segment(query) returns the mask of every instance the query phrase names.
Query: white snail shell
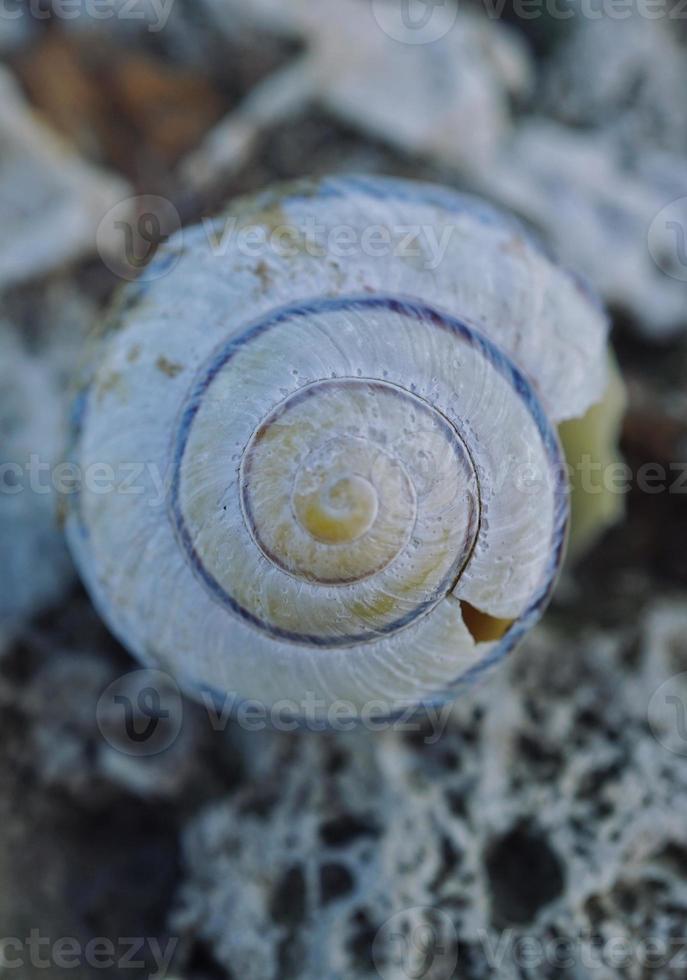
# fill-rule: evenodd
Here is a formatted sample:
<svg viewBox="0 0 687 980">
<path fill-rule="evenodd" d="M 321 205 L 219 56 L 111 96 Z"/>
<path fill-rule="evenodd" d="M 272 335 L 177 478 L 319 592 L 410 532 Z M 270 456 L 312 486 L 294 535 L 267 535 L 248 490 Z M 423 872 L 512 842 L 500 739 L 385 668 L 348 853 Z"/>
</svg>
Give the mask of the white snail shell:
<svg viewBox="0 0 687 980">
<path fill-rule="evenodd" d="M 587 291 L 529 240 L 518 225 L 481 202 L 435 187 L 379 178 L 334 178 L 282 188 L 238 205 L 213 226 L 221 241 L 207 227 L 188 230 L 165 245 L 148 277 L 167 269 L 168 275 L 128 288 L 80 405 L 74 436 L 74 455 L 84 472 L 105 461 L 116 472 L 138 463 L 138 492 L 99 493 L 85 484 L 68 517 L 68 537 L 85 582 L 110 627 L 139 658 L 170 671 L 193 691 L 205 690 L 271 705 L 288 702 L 299 715 L 306 700 L 323 714 L 339 701 L 356 713 L 372 703 L 377 714 L 389 714 L 399 704 L 443 699 L 503 656 L 539 616 L 552 588 L 563 550 L 568 509 L 566 481 L 554 425 L 584 412 L 605 390 L 606 319 Z M 334 256 L 325 235 L 316 249 L 304 238 L 309 221 L 330 230 L 344 227 L 358 244 L 367 228 L 387 228 L 391 248 L 350 248 L 346 257 Z M 240 230 L 248 227 L 283 233 L 263 237 L 259 250 L 239 246 Z M 428 241 L 445 242 L 440 261 L 429 261 Z M 418 246 L 412 254 L 401 246 L 417 228 Z"/>
</svg>

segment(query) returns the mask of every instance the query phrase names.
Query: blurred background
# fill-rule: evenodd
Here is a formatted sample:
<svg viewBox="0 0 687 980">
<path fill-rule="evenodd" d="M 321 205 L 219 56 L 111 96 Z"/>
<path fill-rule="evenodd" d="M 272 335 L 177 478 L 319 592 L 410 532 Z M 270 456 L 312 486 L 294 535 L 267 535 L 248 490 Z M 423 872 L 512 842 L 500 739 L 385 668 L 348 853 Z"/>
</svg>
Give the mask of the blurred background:
<svg viewBox="0 0 687 980">
<path fill-rule="evenodd" d="M 660 0 L 325 0 L 0 0 L 0 975 L 89 978 L 121 974 L 191 980 L 296 978 L 685 977 L 687 955 L 687 405 L 687 6 Z M 457 703 L 442 733 L 245 732 L 173 693 L 156 743 L 144 750 L 123 738 L 110 702 L 113 689 L 147 717 L 135 663 L 108 633 L 77 581 L 59 529 L 60 503 L 45 472 L 63 453 L 72 380 L 91 332 L 122 282 L 137 277 L 167 234 L 216 213 L 228 199 L 279 180 L 337 172 L 369 172 L 427 179 L 481 195 L 519 214 L 561 259 L 591 280 L 611 312 L 614 344 L 629 394 L 620 447 L 635 477 L 625 497 L 626 517 L 566 571 L 546 620 L 494 679 Z M 28 473 L 40 491 L 21 492 Z"/>
</svg>

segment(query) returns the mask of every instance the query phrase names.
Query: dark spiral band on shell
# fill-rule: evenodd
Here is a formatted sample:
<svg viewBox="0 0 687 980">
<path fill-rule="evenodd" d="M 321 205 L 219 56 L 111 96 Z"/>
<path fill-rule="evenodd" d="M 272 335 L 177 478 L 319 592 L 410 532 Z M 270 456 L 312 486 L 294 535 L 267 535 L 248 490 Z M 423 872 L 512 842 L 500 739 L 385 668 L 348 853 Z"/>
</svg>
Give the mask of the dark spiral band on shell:
<svg viewBox="0 0 687 980">
<path fill-rule="evenodd" d="M 241 466 L 243 492 L 250 481 L 252 449 L 260 441 L 271 424 L 278 422 L 287 405 L 292 406 L 297 402 L 316 397 L 322 385 L 329 389 L 337 387 L 343 390 L 350 386 L 364 386 L 367 390 L 393 393 L 396 397 L 411 400 L 416 409 L 431 416 L 440 426 L 453 453 L 471 473 L 476 472 L 468 448 L 454 424 L 438 410 L 424 400 L 406 389 L 384 380 L 357 377 L 350 378 L 325 379 L 307 384 L 276 407 L 268 418 L 261 423 L 245 450 Z M 247 525 L 256 544 L 268 560 L 290 574 L 290 569 L 273 550 L 266 546 L 252 511 L 249 494 L 241 492 L 241 501 Z M 436 591 L 436 598 L 427 600 L 428 606 L 452 589 L 469 559 L 469 552 L 457 562 L 453 571 L 447 575 Z M 364 576 L 330 579 L 317 576 L 310 580 L 321 585 L 336 585 L 343 586 L 372 576 L 392 562 L 393 558 L 367 571 Z M 480 510 L 479 503 L 471 510 L 465 536 L 474 541 L 479 530 Z M 371 640 L 376 634 L 371 632 L 366 638 Z"/>
<path fill-rule="evenodd" d="M 506 381 L 510 387 L 523 402 L 534 421 L 549 461 L 554 482 L 555 514 L 549 561 L 541 583 L 524 614 L 505 635 L 489 659 L 491 663 L 499 648 L 505 651 L 511 647 L 547 600 L 553 585 L 565 540 L 568 516 L 567 483 L 557 436 L 528 380 L 497 346 L 471 326 L 460 320 L 413 299 L 387 296 L 354 296 L 322 299 L 277 309 L 251 324 L 216 350 L 199 374 L 183 409 L 174 442 L 171 484 L 168 503 L 169 516 L 187 562 L 216 602 L 259 630 L 279 639 L 320 648 L 344 647 L 372 641 L 401 630 L 431 611 L 444 596 L 452 590 L 465 567 L 464 562 L 447 576 L 432 596 L 402 616 L 372 631 L 335 637 L 294 632 L 277 627 L 255 615 L 236 601 L 205 567 L 197 552 L 183 512 L 180 497 L 182 464 L 195 418 L 207 390 L 220 372 L 238 352 L 256 338 L 275 328 L 288 328 L 288 323 L 304 317 L 315 317 L 328 313 L 347 311 L 363 314 L 381 310 L 430 323 L 440 329 L 449 331 L 474 348 Z M 414 392 L 400 387 L 399 391 L 419 398 Z M 437 411 L 429 402 L 424 402 L 433 413 Z M 446 424 L 456 431 L 454 424 L 446 418 Z M 469 455 L 469 442 L 463 441 Z"/>
</svg>

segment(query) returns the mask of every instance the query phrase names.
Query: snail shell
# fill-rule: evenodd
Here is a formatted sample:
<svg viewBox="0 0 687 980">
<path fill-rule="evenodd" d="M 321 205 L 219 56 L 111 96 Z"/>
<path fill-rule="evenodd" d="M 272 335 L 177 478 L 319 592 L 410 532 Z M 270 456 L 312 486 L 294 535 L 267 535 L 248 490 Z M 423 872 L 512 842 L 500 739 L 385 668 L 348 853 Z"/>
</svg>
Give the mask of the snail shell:
<svg viewBox="0 0 687 980">
<path fill-rule="evenodd" d="M 479 201 L 431 186 L 378 178 L 340 178 L 289 186 L 240 203 L 211 226 L 188 230 L 166 244 L 143 282 L 126 290 L 76 413 L 73 454 L 84 471 L 103 461 L 120 473 L 124 464 L 139 464 L 138 493 L 84 490 L 73 502 L 66 530 L 83 578 L 108 624 L 136 655 L 184 680 L 189 690 L 292 705 L 294 714 L 325 713 L 336 703 L 389 715 L 399 704 L 443 699 L 500 659 L 537 619 L 550 594 L 563 551 L 568 512 L 567 483 L 555 427 L 561 420 L 582 414 L 605 390 L 606 320 L 579 281 L 552 263 L 516 223 Z M 356 245 L 342 258 L 328 234 L 342 228 Z M 242 230 L 263 230 L 260 248 L 240 246 Z M 386 230 L 371 247 L 360 247 L 369 228 Z M 433 262 L 428 242 L 443 242 L 441 259 Z M 321 229 L 316 248 L 306 231 Z M 415 250 L 408 248 L 409 231 L 417 231 Z"/>
</svg>

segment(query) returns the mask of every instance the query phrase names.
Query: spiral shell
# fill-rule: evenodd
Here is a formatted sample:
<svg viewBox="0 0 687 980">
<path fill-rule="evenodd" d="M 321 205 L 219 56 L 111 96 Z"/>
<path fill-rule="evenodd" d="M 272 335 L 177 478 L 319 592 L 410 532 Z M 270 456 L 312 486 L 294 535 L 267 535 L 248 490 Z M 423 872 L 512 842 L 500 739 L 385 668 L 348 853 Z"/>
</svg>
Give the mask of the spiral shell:
<svg viewBox="0 0 687 980">
<path fill-rule="evenodd" d="M 118 473 L 125 464 L 139 464 L 139 492 L 96 493 L 85 484 L 68 517 L 68 535 L 82 575 L 105 619 L 133 653 L 184 680 L 189 690 L 292 706 L 293 715 L 329 712 L 391 714 L 400 704 L 441 700 L 501 658 L 541 614 L 560 564 L 568 515 L 567 482 L 555 427 L 561 420 L 582 414 L 605 390 L 606 320 L 581 283 L 553 263 L 516 223 L 478 201 L 438 188 L 386 179 L 339 178 L 290 186 L 238 204 L 212 226 L 187 231 L 165 245 L 146 281 L 126 291 L 81 399 L 73 452 L 83 472 L 103 461 Z M 331 247 L 332 232 L 344 227 L 355 246 L 344 257 Z M 370 227 L 384 230 L 375 248 L 360 245 Z M 266 232 L 250 254 L 242 234 Z M 444 243 L 439 261 L 430 261 L 428 242 Z M 402 247 L 411 230 L 418 231 L 412 255 Z"/>
</svg>

